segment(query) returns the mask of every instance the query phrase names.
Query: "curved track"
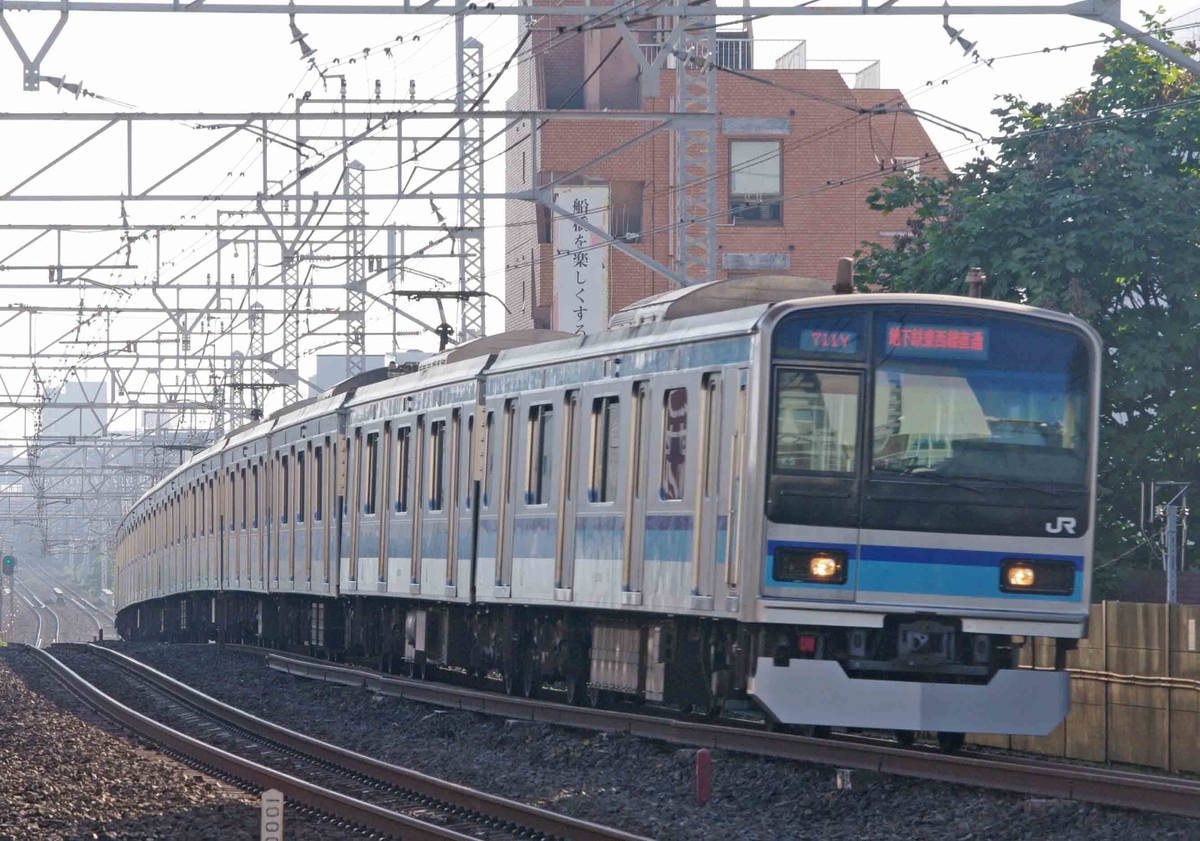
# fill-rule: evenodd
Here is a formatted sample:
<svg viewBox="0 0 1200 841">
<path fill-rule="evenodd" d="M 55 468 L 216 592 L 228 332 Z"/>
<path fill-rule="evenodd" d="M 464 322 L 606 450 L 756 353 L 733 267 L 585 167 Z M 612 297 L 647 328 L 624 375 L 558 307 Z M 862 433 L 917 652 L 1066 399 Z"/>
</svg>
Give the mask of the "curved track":
<svg viewBox="0 0 1200 841">
<path fill-rule="evenodd" d="M 40 584 L 41 596 L 46 606 L 54 611 L 59 620 L 59 631 L 56 641 L 63 642 L 82 642 L 89 641 L 101 634 L 110 638 L 115 638 L 114 620 L 107 612 L 93 604 L 60 576 L 52 572 L 48 572 L 43 566 L 30 564 L 28 568 L 33 572 Z M 53 588 L 63 590 L 65 602 L 74 618 L 69 620 L 52 607 L 54 601 L 51 595 Z"/>
<path fill-rule="evenodd" d="M 290 731 L 212 699 L 155 670 L 110 649 L 88 646 L 60 646 L 55 656 L 39 649 L 37 655 L 56 677 L 86 701 L 129 728 L 193 760 L 251 786 L 277 788 L 290 799 L 339 818 L 353 826 L 408 839 L 451 839 L 455 841 L 515 841 L 519 839 L 577 839 L 581 841 L 645 841 L 637 836 L 490 795 L 395 766 Z M 102 692 L 95 680 L 121 695 L 125 704 Z"/>
<path fill-rule="evenodd" d="M 493 692 L 393 676 L 304 657 L 274 654 L 250 646 L 229 646 L 241 651 L 265 654 L 269 667 L 289 674 L 360 687 L 383 694 L 449 707 L 514 718 L 607 731 L 618 731 L 679 744 L 722 749 L 945 782 L 1200 818 L 1200 781 L 1087 766 L 978 753 L 950 755 L 926 748 L 901 748 L 882 740 L 856 737 L 814 738 L 727 725 L 718 725 L 609 710 L 574 707 L 555 702 L 510 697 Z"/>
</svg>

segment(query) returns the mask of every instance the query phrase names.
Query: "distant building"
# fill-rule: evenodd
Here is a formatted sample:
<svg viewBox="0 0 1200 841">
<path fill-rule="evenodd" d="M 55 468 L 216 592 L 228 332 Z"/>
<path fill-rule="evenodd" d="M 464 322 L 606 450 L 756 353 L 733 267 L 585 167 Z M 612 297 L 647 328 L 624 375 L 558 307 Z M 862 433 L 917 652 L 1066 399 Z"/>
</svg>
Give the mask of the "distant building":
<svg viewBox="0 0 1200 841">
<path fill-rule="evenodd" d="M 57 391 L 42 411 L 41 436 L 45 439 L 55 439 L 101 435 L 105 433 L 109 419 L 109 409 L 97 408 L 92 404 L 109 402 L 107 382 L 102 380 L 97 382 L 66 382 Z"/>
<path fill-rule="evenodd" d="M 880 88 L 879 62 L 859 62 L 851 67 L 820 69 L 807 59 L 804 42 L 755 41 L 748 30 L 716 31 L 716 63 L 757 77 L 760 81 L 717 70 L 717 141 L 716 146 L 717 276 L 790 275 L 834 279 L 838 257 L 851 256 L 864 240 L 887 243 L 905 221 L 869 210 L 866 194 L 895 172 L 942 173 L 945 165 L 915 116 L 895 112 L 907 106 L 900 91 Z M 677 147 L 670 131 L 631 143 L 658 122 L 548 119 L 544 122 L 522 120 L 507 132 L 506 189 L 514 193 L 570 175 L 553 187 L 563 207 L 591 207 L 589 221 L 674 271 L 680 269 L 679 192 L 674 173 Z M 574 332 L 579 318 L 600 326 L 620 308 L 672 287 L 672 282 L 611 245 L 590 250 L 588 266 L 561 268 L 556 290 L 554 254 L 572 247 L 562 239 L 591 237 L 527 199 L 506 201 L 506 329 L 553 328 Z M 676 88 L 674 57 L 664 63 L 657 96 L 642 96 L 640 67 L 626 44 L 617 44 L 617 29 L 601 27 L 570 38 L 540 21 L 524 49 L 537 58 L 521 63 L 517 91 L 507 104 L 512 110 L 672 111 Z M 635 29 L 633 34 L 648 61 L 662 50 L 663 30 Z M 860 110 L 883 103 L 888 113 L 866 116 Z M 595 164 L 588 163 L 627 142 L 631 145 Z"/>
</svg>

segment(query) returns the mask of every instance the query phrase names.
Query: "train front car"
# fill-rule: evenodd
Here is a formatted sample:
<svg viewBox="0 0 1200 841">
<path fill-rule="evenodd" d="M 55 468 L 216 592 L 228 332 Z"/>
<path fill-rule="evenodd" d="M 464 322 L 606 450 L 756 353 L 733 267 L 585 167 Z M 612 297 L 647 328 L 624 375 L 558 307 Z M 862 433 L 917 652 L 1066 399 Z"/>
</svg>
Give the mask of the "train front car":
<svg viewBox="0 0 1200 841">
<path fill-rule="evenodd" d="M 749 691 L 782 723 L 941 733 L 944 747 L 960 744 L 962 732 L 1046 735 L 1065 718 L 1070 700 L 1064 655 L 1086 631 L 1090 597 L 1100 343 L 1094 331 L 1070 316 L 1010 305 L 926 296 L 872 295 L 830 305 L 815 301 L 774 311 L 764 332 L 756 487 L 761 489 L 759 594 L 754 617 L 762 633 Z M 1038 638 L 1055 638 L 1055 654 L 1033 668 L 1018 668 L 1019 648 Z"/>
</svg>

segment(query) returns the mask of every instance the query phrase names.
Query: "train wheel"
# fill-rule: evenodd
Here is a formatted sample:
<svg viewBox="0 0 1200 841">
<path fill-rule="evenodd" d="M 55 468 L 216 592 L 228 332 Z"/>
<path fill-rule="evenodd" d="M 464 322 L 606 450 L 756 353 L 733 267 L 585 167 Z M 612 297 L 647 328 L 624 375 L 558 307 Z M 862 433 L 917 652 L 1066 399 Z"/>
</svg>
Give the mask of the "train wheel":
<svg viewBox="0 0 1200 841">
<path fill-rule="evenodd" d="M 539 659 L 535 656 L 531 656 L 530 663 L 527 664 L 523 672 L 522 693 L 524 697 L 532 699 L 539 697 L 541 693 L 542 683 L 542 677 L 540 663 Z"/>
<path fill-rule="evenodd" d="M 940 732 L 936 735 L 939 747 L 943 752 L 951 754 L 958 752 L 963 746 L 965 742 L 965 734 L 961 733 L 944 732 Z"/>
<path fill-rule="evenodd" d="M 585 675 L 581 674 L 576 674 L 567 677 L 566 682 L 567 701 L 571 706 L 582 706 L 587 696 L 587 679 Z"/>
<path fill-rule="evenodd" d="M 895 730 L 894 735 L 895 739 L 899 746 L 906 748 L 912 747 L 915 741 L 916 732 L 909 730 Z"/>
<path fill-rule="evenodd" d="M 523 683 L 521 672 L 522 670 L 514 663 L 507 664 L 503 672 L 503 684 L 504 690 L 507 695 L 514 696 L 518 695 Z"/>
</svg>

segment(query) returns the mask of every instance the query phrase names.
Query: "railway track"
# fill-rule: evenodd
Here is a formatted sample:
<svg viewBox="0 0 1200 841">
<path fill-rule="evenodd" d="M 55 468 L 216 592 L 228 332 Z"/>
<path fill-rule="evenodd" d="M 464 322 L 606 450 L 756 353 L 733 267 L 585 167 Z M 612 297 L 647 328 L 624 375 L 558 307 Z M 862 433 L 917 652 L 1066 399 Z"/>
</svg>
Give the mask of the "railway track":
<svg viewBox="0 0 1200 841">
<path fill-rule="evenodd" d="M 515 841 L 521 839 L 588 841 L 645 841 L 637 836 L 490 795 L 393 765 L 291 731 L 224 704 L 116 651 L 93 645 L 57 646 L 55 653 L 35 649 L 35 656 L 71 691 L 120 724 L 201 765 L 256 789 L 277 788 L 289 799 L 342 821 L 347 826 L 418 841 L 441 839 L 449 841 Z M 123 704 L 78 672 L 87 671 L 124 697 Z"/>
<path fill-rule="evenodd" d="M 62 624 L 61 618 L 53 606 L 42 599 L 24 582 L 18 580 L 16 584 L 18 592 L 27 603 L 34 605 L 39 616 L 38 648 L 59 642 Z M 52 628 L 44 621 L 47 617 L 52 620 Z"/>
<path fill-rule="evenodd" d="M 267 666 L 289 674 L 367 689 L 381 694 L 452 708 L 518 719 L 603 731 L 618 732 L 684 745 L 728 750 L 858 770 L 934 780 L 999 790 L 1191 817 L 1200 817 L 1200 782 L 1174 777 L 982 753 L 949 755 L 930 748 L 901 748 L 879 739 L 851 737 L 819 738 L 781 734 L 763 729 L 688 721 L 620 711 L 579 707 L 551 701 L 516 698 L 494 692 L 388 675 L 301 656 L 270 653 L 251 646 L 231 645 L 230 649 L 266 655 Z"/>
<path fill-rule="evenodd" d="M 97 635 L 106 634 L 110 637 L 115 637 L 115 619 L 104 610 L 94 605 L 77 590 L 59 576 L 46 571 L 44 567 L 38 566 L 31 566 L 32 570 L 39 576 L 46 585 L 52 589 L 56 587 L 66 595 L 67 601 L 87 619 L 89 627 L 94 624 Z"/>
<path fill-rule="evenodd" d="M 14 591 L 29 609 L 30 613 L 36 620 L 36 628 L 33 643 L 34 647 L 41 648 L 44 644 L 44 631 L 43 612 L 46 608 L 45 604 L 34 594 L 22 585 L 14 580 L 13 585 Z"/>
</svg>

